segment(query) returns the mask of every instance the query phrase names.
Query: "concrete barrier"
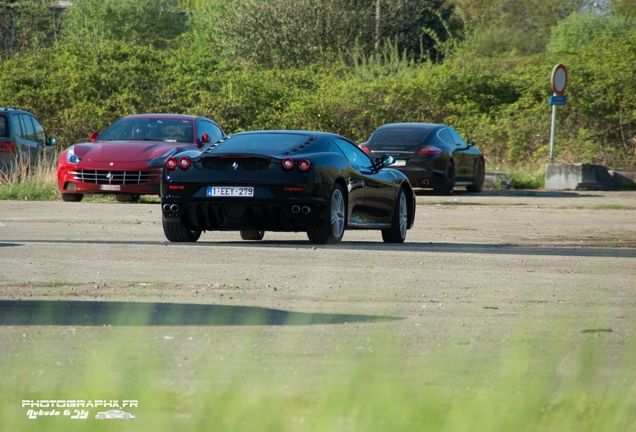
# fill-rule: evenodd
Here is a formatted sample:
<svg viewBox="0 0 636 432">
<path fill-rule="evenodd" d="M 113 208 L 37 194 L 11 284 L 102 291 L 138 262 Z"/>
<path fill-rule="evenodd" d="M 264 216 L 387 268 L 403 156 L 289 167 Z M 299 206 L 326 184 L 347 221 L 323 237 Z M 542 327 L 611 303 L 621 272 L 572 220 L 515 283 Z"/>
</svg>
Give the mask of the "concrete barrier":
<svg viewBox="0 0 636 432">
<path fill-rule="evenodd" d="M 585 163 L 578 164 L 546 164 L 545 190 L 614 190 L 619 188 L 618 182 L 614 176 L 603 166 Z"/>
</svg>

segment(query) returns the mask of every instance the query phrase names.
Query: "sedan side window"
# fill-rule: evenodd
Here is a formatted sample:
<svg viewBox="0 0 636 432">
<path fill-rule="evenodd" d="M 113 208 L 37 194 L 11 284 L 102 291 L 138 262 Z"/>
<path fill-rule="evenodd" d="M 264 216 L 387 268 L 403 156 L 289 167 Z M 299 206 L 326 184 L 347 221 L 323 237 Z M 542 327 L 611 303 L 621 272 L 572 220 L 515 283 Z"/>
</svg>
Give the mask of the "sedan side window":
<svg viewBox="0 0 636 432">
<path fill-rule="evenodd" d="M 211 137 L 212 142 L 216 142 L 224 136 L 224 134 L 219 127 L 210 122 L 206 121 L 200 121 L 197 126 L 197 139 L 200 140 L 202 139 L 202 134 L 206 133 Z"/>
<path fill-rule="evenodd" d="M 34 127 L 35 131 L 35 139 L 39 144 L 44 145 L 45 141 L 45 134 L 43 126 L 40 124 L 38 120 L 33 117 L 29 116 L 30 117 Z"/>
<path fill-rule="evenodd" d="M 465 147 L 467 146 L 463 139 L 461 137 L 454 129 L 450 128 L 451 135 L 453 136 L 454 140 L 456 145 L 461 147 Z"/>
<path fill-rule="evenodd" d="M 451 145 L 455 145 L 455 142 L 448 128 L 443 128 L 438 132 L 438 136 L 441 141 L 446 144 Z"/>
<path fill-rule="evenodd" d="M 14 132 L 17 137 L 21 137 L 23 136 L 23 132 L 21 127 L 21 123 L 18 115 L 13 115 L 12 118 L 12 127 Z"/>
<path fill-rule="evenodd" d="M 31 121 L 30 116 L 21 113 L 20 117 L 20 121 L 23 127 L 24 135 L 23 133 L 23 138 L 27 140 L 35 142 L 36 141 L 35 130 Z"/>
<path fill-rule="evenodd" d="M 357 146 L 351 143 L 341 139 L 335 139 L 334 141 L 343 152 L 351 164 L 361 168 L 365 168 L 369 169 L 373 167 L 373 161 Z"/>
</svg>

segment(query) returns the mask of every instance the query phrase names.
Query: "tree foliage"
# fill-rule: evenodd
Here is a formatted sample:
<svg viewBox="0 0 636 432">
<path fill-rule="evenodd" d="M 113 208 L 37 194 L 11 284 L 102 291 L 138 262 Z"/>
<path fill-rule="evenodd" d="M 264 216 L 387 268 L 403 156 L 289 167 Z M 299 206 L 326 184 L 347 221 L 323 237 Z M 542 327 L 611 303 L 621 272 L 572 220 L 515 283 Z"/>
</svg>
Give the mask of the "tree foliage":
<svg viewBox="0 0 636 432">
<path fill-rule="evenodd" d="M 35 0 L 28 2 L 12 2 L 0 4 L 0 46 L 2 50 L 1 59 L 7 59 L 18 53 L 34 51 L 50 45 L 56 41 L 59 28 L 59 19 L 52 8 L 54 0 Z"/>
<path fill-rule="evenodd" d="M 552 29 L 552 34 L 548 47 L 548 51 L 555 52 L 575 52 L 588 45 L 598 39 L 609 38 L 613 39 L 620 38 L 636 31 L 636 17 L 621 15 L 604 16 L 590 12 L 584 13 L 574 13 L 562 21 Z"/>
<path fill-rule="evenodd" d="M 166 8 L 158 12 L 148 0 L 138 1 L 139 10 L 126 9 L 133 0 L 121 0 L 123 11 L 107 22 L 102 19 L 116 1 L 77 0 L 79 7 L 66 17 L 63 40 L 24 50 L 0 62 L 0 106 L 21 106 L 32 110 L 42 119 L 49 133 L 59 139 L 61 148 L 86 139 L 90 132 L 102 129 L 120 116 L 146 112 L 176 112 L 210 116 L 228 132 L 255 129 L 311 129 L 337 132 L 363 143 L 374 129 L 387 122 L 416 121 L 450 123 L 485 152 L 489 166 L 541 164 L 547 162 L 550 136 L 550 72 L 556 63 L 565 63 L 569 69 L 568 104 L 559 109 L 556 160 L 562 162 L 596 162 L 614 169 L 636 164 L 636 37 L 629 17 L 575 12 L 551 27 L 550 49 L 522 49 L 512 38 L 501 42 L 500 48 L 489 48 L 484 44 L 495 23 L 486 18 L 495 17 L 509 35 L 533 24 L 531 19 L 511 19 L 516 6 L 501 0 L 490 10 L 491 2 L 458 0 L 456 9 L 428 10 L 454 37 L 444 42 L 442 33 L 426 33 L 448 48 L 442 61 L 415 61 L 404 44 L 400 45 L 401 27 L 390 20 L 390 7 L 413 7 L 425 4 L 383 0 L 381 12 L 393 30 L 393 38 L 375 51 L 373 2 L 319 0 L 295 9 L 283 0 L 271 0 L 257 10 L 238 7 L 253 0 L 212 0 L 175 3 L 161 0 Z M 169 17 L 188 20 L 189 28 L 151 25 Z M 241 35 L 228 32 L 231 17 L 249 17 L 254 21 L 235 22 L 236 28 L 246 30 Z M 520 1 L 527 12 L 541 4 L 551 5 L 551 0 Z M 464 26 L 464 41 L 454 25 L 459 22 Z M 270 21 L 259 31 L 256 18 Z M 408 22 L 418 22 L 416 18 L 399 15 Z M 571 0 L 570 9 L 584 3 Z"/>
<path fill-rule="evenodd" d="M 571 14 L 591 7 L 595 4 L 595 0 L 450 0 L 457 10 L 456 17 L 461 21 L 465 28 L 465 35 L 476 52 L 483 56 L 491 56 L 508 52 L 530 55 L 543 52 L 549 41 L 551 33 L 551 28 Z"/>
<path fill-rule="evenodd" d="M 244 64 L 258 63 L 270 65 L 279 64 L 301 65 L 345 56 L 355 49 L 367 54 L 374 50 L 378 38 L 391 44 L 395 44 L 411 58 L 428 58 L 435 44 L 423 27 L 443 39 L 447 37 L 442 20 L 450 15 L 451 9 L 442 7 L 442 0 L 381 0 L 379 15 L 374 2 L 366 0 L 237 0 L 209 0 L 196 9 L 202 14 L 193 20 L 195 38 L 221 55 Z"/>
<path fill-rule="evenodd" d="M 136 44 L 161 44 L 167 40 L 174 39 L 186 30 L 186 17 L 176 0 L 74 0 L 73 5 L 64 15 L 63 35 L 74 43 L 82 43 L 95 46 L 105 40 L 116 40 Z"/>
</svg>

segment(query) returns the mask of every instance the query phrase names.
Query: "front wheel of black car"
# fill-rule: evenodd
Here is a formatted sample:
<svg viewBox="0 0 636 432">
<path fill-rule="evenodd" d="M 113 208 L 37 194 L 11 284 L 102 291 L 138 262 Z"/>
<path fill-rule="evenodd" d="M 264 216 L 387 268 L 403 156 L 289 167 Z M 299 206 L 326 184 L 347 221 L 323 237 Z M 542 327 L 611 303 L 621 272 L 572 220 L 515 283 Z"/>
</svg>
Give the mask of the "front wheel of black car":
<svg viewBox="0 0 636 432">
<path fill-rule="evenodd" d="M 455 178 L 455 168 L 453 162 L 449 161 L 446 168 L 443 183 L 440 188 L 435 188 L 435 193 L 442 195 L 450 195 L 454 192 Z"/>
<path fill-rule="evenodd" d="M 163 221 L 163 227 L 164 233 L 167 239 L 171 242 L 196 242 L 199 238 L 202 232 L 198 230 L 189 230 L 179 223 Z"/>
<path fill-rule="evenodd" d="M 128 203 L 135 203 L 139 201 L 139 195 L 133 194 L 117 194 L 116 193 L 115 198 L 117 202 Z"/>
<path fill-rule="evenodd" d="M 346 219 L 346 203 L 342 188 L 339 184 L 335 183 L 331 192 L 327 204 L 327 208 L 325 220 L 318 225 L 308 229 L 307 234 L 311 243 L 318 244 L 332 244 L 339 243 L 344 235 Z"/>
<path fill-rule="evenodd" d="M 263 239 L 264 235 L 264 231 L 250 230 L 240 230 L 240 235 L 243 240 L 250 240 L 259 241 Z"/>
<path fill-rule="evenodd" d="M 485 170 L 484 163 L 482 159 L 478 159 L 475 166 L 473 184 L 466 187 L 468 192 L 481 192 L 485 181 Z"/>
<path fill-rule="evenodd" d="M 382 230 L 382 238 L 385 243 L 403 243 L 405 240 L 408 227 L 408 209 L 406 195 L 403 189 L 400 189 L 393 213 L 391 228 Z"/>
<path fill-rule="evenodd" d="M 61 194 L 63 202 L 81 202 L 84 196 L 83 194 Z"/>
</svg>

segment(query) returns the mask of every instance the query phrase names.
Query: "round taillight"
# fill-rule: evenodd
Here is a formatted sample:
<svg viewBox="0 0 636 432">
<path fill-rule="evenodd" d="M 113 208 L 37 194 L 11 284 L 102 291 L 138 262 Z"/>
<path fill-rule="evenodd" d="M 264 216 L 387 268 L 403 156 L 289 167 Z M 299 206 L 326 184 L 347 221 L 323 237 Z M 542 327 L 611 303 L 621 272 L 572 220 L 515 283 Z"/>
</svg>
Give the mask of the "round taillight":
<svg viewBox="0 0 636 432">
<path fill-rule="evenodd" d="M 302 159 L 298 164 L 298 168 L 301 172 L 305 172 L 308 171 L 311 165 L 310 161 L 306 159 Z"/>
<path fill-rule="evenodd" d="M 366 154 L 370 154 L 371 152 L 367 145 L 363 144 L 358 147 Z"/>
<path fill-rule="evenodd" d="M 181 169 L 186 170 L 190 167 L 191 163 L 190 158 L 186 157 L 188 156 L 184 156 L 180 158 L 179 158 L 178 162 Z"/>
<path fill-rule="evenodd" d="M 167 168 L 167 169 L 172 170 L 176 169 L 176 168 L 178 164 L 176 158 L 172 157 L 171 157 L 166 160 L 165 164 Z"/>
<path fill-rule="evenodd" d="M 285 170 L 289 170 L 293 169 L 294 165 L 294 160 L 291 158 L 284 158 L 282 162 L 282 168 Z"/>
</svg>

